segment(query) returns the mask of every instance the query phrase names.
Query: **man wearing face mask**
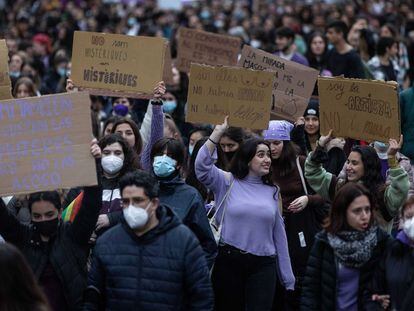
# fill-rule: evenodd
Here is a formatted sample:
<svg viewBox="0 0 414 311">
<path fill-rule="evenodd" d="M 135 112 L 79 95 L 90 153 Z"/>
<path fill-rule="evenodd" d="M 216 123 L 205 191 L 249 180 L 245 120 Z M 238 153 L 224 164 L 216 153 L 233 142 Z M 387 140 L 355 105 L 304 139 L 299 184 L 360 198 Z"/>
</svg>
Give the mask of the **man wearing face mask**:
<svg viewBox="0 0 414 311">
<path fill-rule="evenodd" d="M 370 286 L 365 296 L 367 301 L 366 305 L 368 310 L 384 310 L 384 302 L 388 304 L 388 310 L 404 311 L 413 310 L 414 306 L 414 212 L 414 197 L 410 197 L 403 206 L 401 214 L 401 222 L 402 230 L 398 233 L 397 238 L 388 245 L 379 263 L 375 272 Z"/>
<path fill-rule="evenodd" d="M 124 176 L 120 182 L 120 187 L 124 219 L 121 223 L 104 233 L 98 240 L 94 250 L 91 269 L 89 273 L 87 290 L 85 294 L 85 301 L 84 310 L 138 310 L 142 311 L 185 310 L 194 310 L 200 311 L 213 309 L 213 297 L 207 265 L 203 252 L 196 238 L 189 229 L 180 222 L 171 209 L 159 202 L 159 189 L 157 180 L 148 173 L 143 171 L 135 171 Z"/>
<path fill-rule="evenodd" d="M 59 194 L 55 191 L 37 193 L 30 195 L 28 204 L 31 215 L 31 225 L 22 224 L 8 211 L 2 199 L 0 201 L 0 233 L 7 242 L 15 244 L 23 252 L 47 298 L 51 309 L 55 311 L 77 310 L 81 307 L 83 290 L 86 286 L 86 268 L 89 251 L 88 242 L 96 223 L 101 205 L 101 200 L 97 200 L 102 194 L 100 187 L 85 187 L 83 201 L 77 218 L 71 223 L 62 223 L 61 218 L 61 203 Z"/>
</svg>

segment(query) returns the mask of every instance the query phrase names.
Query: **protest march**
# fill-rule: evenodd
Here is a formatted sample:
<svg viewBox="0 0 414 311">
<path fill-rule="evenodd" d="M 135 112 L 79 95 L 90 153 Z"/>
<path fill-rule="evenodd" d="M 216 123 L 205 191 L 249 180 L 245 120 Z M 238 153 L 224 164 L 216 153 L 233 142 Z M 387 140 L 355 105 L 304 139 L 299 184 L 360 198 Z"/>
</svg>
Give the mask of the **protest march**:
<svg viewBox="0 0 414 311">
<path fill-rule="evenodd" d="M 96 311 L 100 310 L 187 311 L 410 311 L 414 310 L 414 2 L 403 0 L 220 0 L 60 0 L 54 1 L 0 0 L 0 280 L 0 311 Z"/>
</svg>

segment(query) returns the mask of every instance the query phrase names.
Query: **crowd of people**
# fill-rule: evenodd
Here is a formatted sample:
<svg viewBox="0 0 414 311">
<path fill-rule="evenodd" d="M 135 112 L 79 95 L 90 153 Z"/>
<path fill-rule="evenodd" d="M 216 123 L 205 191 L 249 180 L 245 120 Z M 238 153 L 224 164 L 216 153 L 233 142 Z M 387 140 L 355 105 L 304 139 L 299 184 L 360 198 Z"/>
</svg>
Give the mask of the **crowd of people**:
<svg viewBox="0 0 414 311">
<path fill-rule="evenodd" d="M 329 310 L 414 310 L 414 3 L 405 0 L 303 1 L 266 0 L 246 1 L 180 1 L 181 9 L 165 9 L 167 1 L 143 0 L 48 1 L 0 0 L 0 38 L 5 38 L 9 53 L 9 72 L 14 99 L 80 90 L 71 79 L 71 54 L 73 34 L 76 30 L 163 37 L 170 41 L 173 79 L 167 85 L 162 81 L 156 84 L 151 100 L 90 95 L 91 120 L 93 127 L 90 155 L 95 159 L 98 185 L 4 197 L 0 201 L 0 310 L 215 310 L 220 311 Z M 189 77 L 173 65 L 177 54 L 177 33 L 180 26 L 242 38 L 241 42 L 318 70 L 320 76 L 397 81 L 399 94 L 401 137 L 382 141 L 362 141 L 320 132 L 319 103 L 317 85 L 302 116 L 294 122 L 271 119 L 267 129 L 260 131 L 229 126 L 228 116 L 219 124 L 196 124 L 185 121 Z"/>
</svg>

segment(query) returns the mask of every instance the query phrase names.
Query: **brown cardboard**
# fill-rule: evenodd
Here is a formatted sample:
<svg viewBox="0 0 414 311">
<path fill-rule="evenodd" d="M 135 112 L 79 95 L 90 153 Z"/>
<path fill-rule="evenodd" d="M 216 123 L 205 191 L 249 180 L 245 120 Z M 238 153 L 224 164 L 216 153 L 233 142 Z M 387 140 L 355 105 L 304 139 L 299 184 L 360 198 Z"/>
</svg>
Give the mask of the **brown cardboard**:
<svg viewBox="0 0 414 311">
<path fill-rule="evenodd" d="M 326 135 L 333 128 L 333 135 L 340 137 L 347 137 L 360 140 L 372 141 L 376 140 L 384 142 L 388 142 L 389 138 L 399 139 L 401 133 L 400 126 L 400 113 L 398 99 L 397 84 L 379 81 L 339 78 L 319 78 L 318 79 L 318 85 L 320 104 L 320 123 L 321 133 Z"/>
<path fill-rule="evenodd" d="M 173 66 L 172 62 L 170 44 L 168 43 L 166 43 L 165 56 L 164 61 L 163 80 L 166 85 L 172 85 L 173 83 L 173 75 L 172 70 Z"/>
<path fill-rule="evenodd" d="M 95 162 L 90 153 L 90 142 L 92 138 L 92 132 L 89 95 L 86 91 L 11 100 L 0 100 L 0 195 L 8 195 L 82 186 L 97 185 Z"/>
<path fill-rule="evenodd" d="M 273 88 L 272 99 L 271 119 L 284 119 L 295 122 L 297 118 L 302 116 L 306 108 L 312 93 L 318 75 L 318 71 L 312 68 L 290 61 L 286 60 L 274 55 L 244 44 L 241 56 L 238 62 L 238 66 L 249 69 L 260 70 L 269 70 L 273 71 L 275 76 Z"/>
<path fill-rule="evenodd" d="M 153 93 L 154 88 L 158 82 L 162 81 L 163 77 L 163 70 L 166 45 L 166 41 L 162 38 L 133 36 L 76 31 L 74 35 L 72 58 L 72 72 L 71 77 L 75 85 L 89 90 L 91 94 L 98 95 L 114 95 L 127 97 L 144 98 Z"/>
<path fill-rule="evenodd" d="M 216 66 L 220 65 L 229 66 L 236 66 L 238 55 L 240 51 L 241 39 L 237 37 L 216 34 L 208 32 L 181 27 L 178 33 L 177 67 L 179 71 L 189 72 L 191 63 L 195 63 Z"/>
<path fill-rule="evenodd" d="M 9 99 L 13 98 L 11 92 L 11 82 L 9 76 L 8 59 L 9 61 L 8 50 L 6 43 L 6 40 L 0 40 L 0 100 L 5 99 Z"/>
<path fill-rule="evenodd" d="M 221 124 L 226 115 L 229 115 L 229 125 L 254 129 L 267 129 L 270 117 L 270 106 L 274 73 L 262 71 L 256 71 L 233 67 L 214 67 L 195 64 L 191 64 L 186 120 L 187 122 Z"/>
</svg>

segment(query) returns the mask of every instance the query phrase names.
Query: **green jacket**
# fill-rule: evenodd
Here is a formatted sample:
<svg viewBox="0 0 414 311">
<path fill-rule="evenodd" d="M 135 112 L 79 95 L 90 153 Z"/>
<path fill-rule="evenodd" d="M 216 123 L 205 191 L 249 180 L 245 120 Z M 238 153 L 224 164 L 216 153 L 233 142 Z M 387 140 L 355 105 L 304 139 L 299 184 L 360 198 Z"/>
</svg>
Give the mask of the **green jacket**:
<svg viewBox="0 0 414 311">
<path fill-rule="evenodd" d="M 400 107 L 401 127 L 402 133 L 404 137 L 404 143 L 400 152 L 409 158 L 410 158 L 412 164 L 414 164 L 414 85 L 408 89 L 400 93 Z"/>
<path fill-rule="evenodd" d="M 392 231 L 393 219 L 398 213 L 407 197 L 410 184 L 408 176 L 404 169 L 399 167 L 397 168 L 389 169 L 390 184 L 385 187 L 383 191 L 383 198 L 384 196 L 383 206 L 379 207 L 380 212 L 377 216 L 381 219 L 377 219 L 381 228 L 388 232 Z M 346 183 L 346 180 L 340 179 L 325 170 L 320 162 L 319 164 L 313 157 L 314 152 L 311 152 L 308 156 L 305 163 L 305 176 L 310 186 L 325 199 L 333 201 L 336 192 L 342 185 Z M 318 147 L 316 151 L 322 151 Z"/>
</svg>

